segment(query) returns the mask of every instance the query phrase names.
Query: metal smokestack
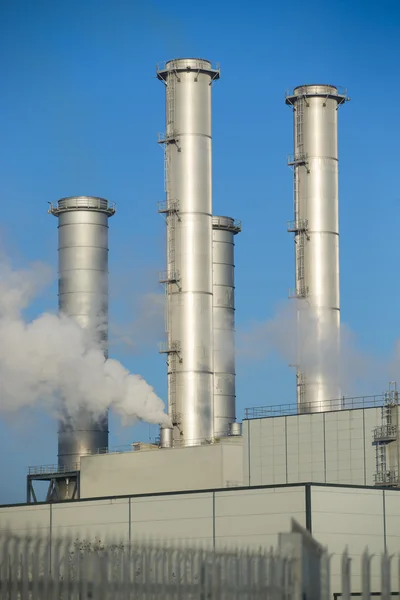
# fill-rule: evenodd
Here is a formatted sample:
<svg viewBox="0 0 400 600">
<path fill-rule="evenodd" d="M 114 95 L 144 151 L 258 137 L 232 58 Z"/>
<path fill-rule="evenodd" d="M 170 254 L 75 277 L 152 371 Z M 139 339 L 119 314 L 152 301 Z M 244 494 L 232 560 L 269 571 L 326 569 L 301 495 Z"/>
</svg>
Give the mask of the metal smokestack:
<svg viewBox="0 0 400 600">
<path fill-rule="evenodd" d="M 174 443 L 193 445 L 201 440 L 213 438 L 213 326 L 212 235 L 211 83 L 219 78 L 219 69 L 212 67 L 210 62 L 200 59 L 177 59 L 168 62 L 157 69 L 157 77 L 166 85 L 166 133 L 159 141 L 165 147 L 165 181 L 166 201 L 159 205 L 159 212 L 165 215 L 167 226 L 167 270 L 159 279 L 166 287 L 167 304 L 166 317 L 167 343 L 159 351 L 167 354 L 168 374 L 168 400 L 169 414 L 174 425 Z"/>
<path fill-rule="evenodd" d="M 300 301 L 298 307 L 299 355 L 297 375 L 297 400 L 299 412 L 317 412 L 329 410 L 332 405 L 330 401 L 336 398 L 335 409 L 341 396 L 339 380 L 340 322 L 339 271 L 338 190 L 338 107 L 347 100 L 346 92 L 329 85 L 306 85 L 295 88 L 292 94 L 286 96 L 286 104 L 293 107 L 294 123 L 294 154 L 288 161 L 294 172 L 294 221 L 289 224 L 288 230 L 294 234 L 295 248 L 295 271 L 296 289 L 292 296 Z M 317 356 L 316 364 L 308 365 L 303 349 L 307 346 L 307 324 L 310 320 L 310 313 L 315 322 L 315 339 L 308 341 L 315 345 L 313 355 Z"/>
<path fill-rule="evenodd" d="M 90 331 L 91 336 L 101 344 L 107 357 L 108 323 L 108 220 L 115 212 L 115 205 L 102 198 L 83 196 L 64 198 L 58 201 L 57 206 L 51 205 L 49 212 L 58 218 L 59 310 L 62 313 L 77 320 L 82 327 Z M 67 414 L 59 424 L 58 447 L 58 466 L 64 472 L 72 472 L 79 469 L 81 455 L 108 448 L 108 418 L 107 413 L 101 420 L 95 420 L 82 408 L 79 412 L 78 417 L 72 421 Z M 59 485 L 59 495 L 63 495 L 63 487 Z"/>
<path fill-rule="evenodd" d="M 235 386 L 235 307 L 234 284 L 234 238 L 241 230 L 241 222 L 225 216 L 214 216 L 212 220 L 213 226 L 213 317 L 214 339 L 214 433 L 216 437 L 229 435 L 232 423 L 236 420 L 235 403 L 236 399 Z"/>
</svg>

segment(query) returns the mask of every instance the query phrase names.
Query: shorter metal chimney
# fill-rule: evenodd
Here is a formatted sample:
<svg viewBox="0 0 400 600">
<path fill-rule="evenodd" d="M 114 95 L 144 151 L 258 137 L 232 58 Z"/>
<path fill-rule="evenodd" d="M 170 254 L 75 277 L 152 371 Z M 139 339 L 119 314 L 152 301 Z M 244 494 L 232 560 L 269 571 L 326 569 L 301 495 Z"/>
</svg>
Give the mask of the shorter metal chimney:
<svg viewBox="0 0 400 600">
<path fill-rule="evenodd" d="M 108 331 L 108 218 L 115 214 L 115 204 L 101 198 L 86 196 L 62 198 L 56 206 L 50 205 L 49 213 L 58 217 L 59 311 L 64 314 L 75 319 L 84 328 L 90 331 L 91 336 L 100 343 L 107 357 Z M 108 444 L 108 418 L 107 414 L 97 421 L 82 407 L 74 420 L 66 413 L 60 422 L 58 440 L 58 465 L 60 473 L 70 474 L 63 479 L 59 479 L 54 494 L 55 500 L 70 499 L 72 495 L 71 474 L 79 470 L 81 456 L 90 453 L 106 451 Z"/>
<path fill-rule="evenodd" d="M 235 363 L 235 312 L 234 277 L 234 238 L 241 230 L 241 222 L 225 216 L 214 216 L 212 220 L 213 230 L 213 330 L 214 352 L 214 433 L 215 437 L 226 436 L 230 434 L 232 424 L 236 420 Z"/>
</svg>

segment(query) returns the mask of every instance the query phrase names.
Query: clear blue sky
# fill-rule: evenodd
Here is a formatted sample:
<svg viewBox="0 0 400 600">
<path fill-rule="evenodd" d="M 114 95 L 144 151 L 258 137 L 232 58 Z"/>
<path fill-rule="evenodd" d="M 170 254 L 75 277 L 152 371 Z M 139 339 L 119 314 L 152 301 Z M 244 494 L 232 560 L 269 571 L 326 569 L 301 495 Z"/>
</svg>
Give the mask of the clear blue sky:
<svg viewBox="0 0 400 600">
<path fill-rule="evenodd" d="M 271 318 L 293 284 L 293 244 L 285 225 L 292 217 L 292 177 L 285 158 L 292 150 L 292 113 L 284 103 L 284 91 L 302 83 L 330 83 L 347 87 L 352 100 L 340 110 L 339 139 L 342 320 L 356 333 L 359 346 L 379 357 L 389 356 L 400 331 L 400 295 L 398 230 L 400 219 L 399 157 L 399 106 L 400 6 L 396 0 L 361 0 L 260 2 L 188 2 L 181 0 L 71 0 L 67 2 L 4 0 L 0 3 L 0 189 L 2 206 L 0 225 L 3 245 L 21 263 L 37 258 L 57 267 L 57 222 L 46 214 L 47 202 L 71 194 L 99 195 L 117 201 L 118 213 L 110 223 L 110 269 L 113 285 L 110 319 L 124 323 L 137 320 L 132 307 L 139 307 L 142 295 L 157 291 L 157 271 L 164 268 L 164 224 L 155 204 L 163 198 L 163 157 L 155 136 L 164 129 L 164 86 L 154 78 L 156 62 L 184 56 L 204 57 L 221 64 L 221 80 L 213 87 L 213 211 L 243 220 L 243 231 L 236 239 L 236 296 L 238 328 L 246 328 L 252 320 L 261 321 Z M 0 502 L 24 501 L 26 466 L 56 462 L 56 428 L 49 418 L 34 413 L 0 421 Z M 237 365 L 238 417 L 242 417 L 245 406 L 286 403 L 295 401 L 294 376 L 283 360 L 273 354 L 259 361 L 240 360 Z M 112 352 L 133 371 L 143 375 L 164 399 L 166 391 L 165 365 L 156 348 L 154 330 L 148 338 L 135 328 L 142 348 L 131 354 L 118 345 Z M 111 445 L 124 444 L 149 434 L 144 425 L 124 432 L 112 419 Z M 55 284 L 30 310 L 29 317 L 57 306 Z M 377 381 L 378 390 L 360 382 L 359 394 L 380 393 L 387 381 Z"/>
</svg>

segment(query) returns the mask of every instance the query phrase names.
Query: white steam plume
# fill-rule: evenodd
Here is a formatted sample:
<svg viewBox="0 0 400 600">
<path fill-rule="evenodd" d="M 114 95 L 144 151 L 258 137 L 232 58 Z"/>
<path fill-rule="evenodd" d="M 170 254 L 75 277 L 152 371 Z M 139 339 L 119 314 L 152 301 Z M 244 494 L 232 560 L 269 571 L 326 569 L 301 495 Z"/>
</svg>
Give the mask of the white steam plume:
<svg viewBox="0 0 400 600">
<path fill-rule="evenodd" d="M 22 311 L 27 308 L 38 290 L 45 285 L 49 274 L 48 269 L 41 264 L 24 271 L 14 271 L 5 260 L 0 260 L 0 412 L 15 412 L 26 407 L 39 406 L 54 414 L 59 414 L 61 397 L 67 411 L 73 419 L 80 407 L 84 407 L 94 416 L 101 416 L 109 407 L 120 416 L 125 424 L 140 420 L 156 424 L 169 424 L 169 418 L 164 412 L 165 406 L 154 390 L 141 376 L 132 374 L 119 362 L 113 359 L 105 360 L 101 348 L 91 340 L 89 334 L 71 318 L 45 313 L 28 323 L 23 317 Z"/>
<path fill-rule="evenodd" d="M 319 323 L 317 313 L 308 303 L 297 300 L 282 302 L 271 319 L 243 325 L 237 329 L 236 340 L 236 351 L 238 360 L 263 360 L 272 354 L 276 354 L 288 364 L 296 365 L 311 378 L 317 372 L 323 372 L 330 385 L 341 387 L 342 395 L 350 396 L 361 392 L 365 393 L 366 389 L 379 389 L 384 381 L 391 380 L 396 369 L 386 364 L 381 358 L 367 354 L 358 348 L 355 335 L 343 322 L 340 327 L 340 345 L 337 349 L 337 332 L 324 326 L 325 336 L 322 340 L 318 332 Z M 297 317 L 297 310 L 303 310 L 303 315 L 300 329 Z"/>
</svg>

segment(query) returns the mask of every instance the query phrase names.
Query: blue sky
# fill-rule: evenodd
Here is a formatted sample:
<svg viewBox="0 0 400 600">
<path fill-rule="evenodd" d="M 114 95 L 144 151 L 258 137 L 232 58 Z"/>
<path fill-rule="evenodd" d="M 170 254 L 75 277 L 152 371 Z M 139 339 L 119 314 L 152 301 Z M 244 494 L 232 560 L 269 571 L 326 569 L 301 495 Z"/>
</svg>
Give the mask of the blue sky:
<svg viewBox="0 0 400 600">
<path fill-rule="evenodd" d="M 117 202 L 118 212 L 110 223 L 111 322 L 135 322 L 143 295 L 159 291 L 156 273 L 164 268 L 164 222 L 157 212 L 157 201 L 163 200 L 163 156 L 155 136 L 164 129 L 164 86 L 154 78 L 156 62 L 189 55 L 206 58 L 221 64 L 221 79 L 213 87 L 213 211 L 243 220 L 243 231 L 236 239 L 236 298 L 238 327 L 245 331 L 251 322 L 271 319 L 293 285 L 293 244 L 285 225 L 292 217 L 292 177 L 285 158 L 292 150 L 292 114 L 284 102 L 284 91 L 302 83 L 330 83 L 347 87 L 352 101 L 340 109 L 339 128 L 341 292 L 342 320 L 351 328 L 361 349 L 383 360 L 391 353 L 400 330 L 398 299 L 400 293 L 398 227 L 400 220 L 399 154 L 398 150 L 400 81 L 397 75 L 400 44 L 400 8 L 397 1 L 350 0 L 294 2 L 213 2 L 97 0 L 58 2 L 50 0 L 3 0 L 0 4 L 0 176 L 2 244 L 20 265 L 33 259 L 45 261 L 57 270 L 57 221 L 46 214 L 48 202 L 67 195 L 82 194 L 99 195 Z M 0 502 L 24 501 L 26 466 L 56 462 L 56 429 L 50 418 L 33 412 L 0 421 Z M 245 406 L 295 402 L 294 374 L 275 353 L 252 361 L 241 359 L 237 365 L 238 417 L 242 417 Z M 135 353 L 116 345 L 112 352 L 134 372 L 142 374 L 164 399 L 166 391 L 165 365 L 156 348 L 154 330 L 148 337 L 141 331 Z M 124 431 L 112 420 L 111 445 L 121 445 L 149 435 L 147 425 Z M 57 307 L 55 283 L 30 309 L 28 317 Z M 358 394 L 378 394 L 387 384 L 377 376 L 376 387 L 360 380 Z"/>
</svg>

